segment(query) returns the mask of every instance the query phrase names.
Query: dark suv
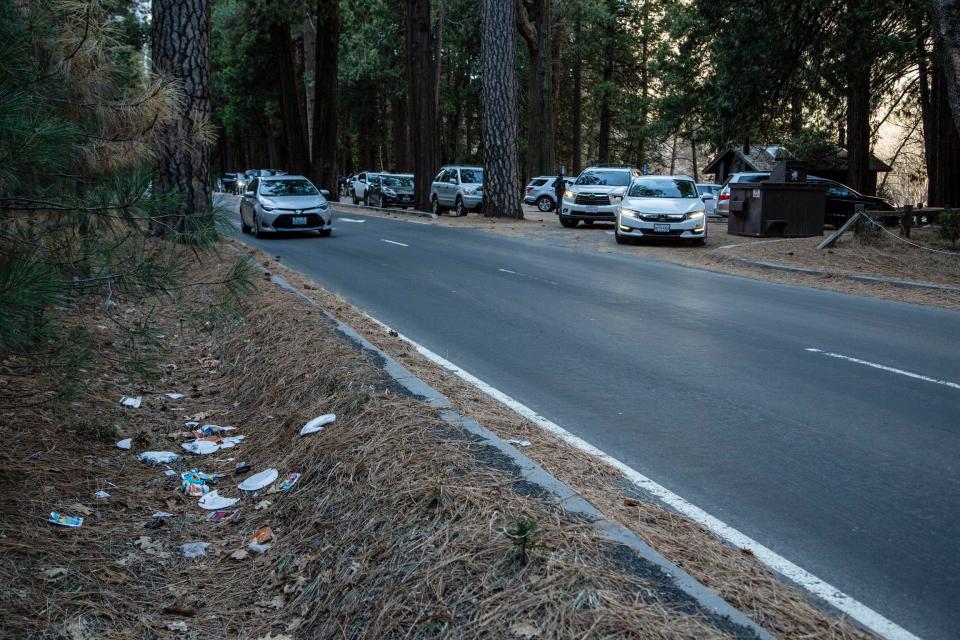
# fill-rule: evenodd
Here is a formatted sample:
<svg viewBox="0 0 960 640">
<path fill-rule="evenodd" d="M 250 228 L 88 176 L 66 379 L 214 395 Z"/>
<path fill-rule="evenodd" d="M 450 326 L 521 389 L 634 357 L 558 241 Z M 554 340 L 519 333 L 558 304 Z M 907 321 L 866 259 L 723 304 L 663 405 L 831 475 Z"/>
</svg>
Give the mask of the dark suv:
<svg viewBox="0 0 960 640">
<path fill-rule="evenodd" d="M 405 208 L 414 206 L 414 176 L 410 174 L 380 174 L 369 182 L 366 194 L 367 203 L 371 206 L 384 207 L 398 207 Z"/>
</svg>

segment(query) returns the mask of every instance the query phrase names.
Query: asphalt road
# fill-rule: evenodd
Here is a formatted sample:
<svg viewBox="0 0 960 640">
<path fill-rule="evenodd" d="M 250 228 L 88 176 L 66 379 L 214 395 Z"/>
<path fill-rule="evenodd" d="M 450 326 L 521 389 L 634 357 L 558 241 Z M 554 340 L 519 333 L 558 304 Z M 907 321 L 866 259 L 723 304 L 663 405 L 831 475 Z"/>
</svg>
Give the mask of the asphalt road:
<svg viewBox="0 0 960 640">
<path fill-rule="evenodd" d="M 960 313 L 746 279 L 653 261 L 404 220 L 387 220 L 357 212 L 339 214 L 332 238 L 294 237 L 247 241 L 351 300 L 360 308 L 610 454 L 923 638 L 960 638 L 960 383 Z"/>
</svg>

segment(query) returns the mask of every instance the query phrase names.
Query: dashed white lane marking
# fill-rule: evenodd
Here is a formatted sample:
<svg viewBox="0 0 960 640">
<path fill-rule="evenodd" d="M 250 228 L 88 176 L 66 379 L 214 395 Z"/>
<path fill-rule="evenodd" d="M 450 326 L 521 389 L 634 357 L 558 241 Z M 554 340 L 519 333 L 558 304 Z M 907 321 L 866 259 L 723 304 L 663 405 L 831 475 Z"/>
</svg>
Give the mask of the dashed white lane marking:
<svg viewBox="0 0 960 640">
<path fill-rule="evenodd" d="M 606 231 L 604 232 L 608 235 L 615 235 L 615 232 L 613 231 Z"/>
<path fill-rule="evenodd" d="M 404 243 L 394 241 L 386 239 L 381 239 L 381 241 L 395 245 L 406 247 L 409 247 L 409 245 Z"/>
<path fill-rule="evenodd" d="M 510 274 L 516 274 L 516 272 L 507 269 L 499 268 L 498 271 Z"/>
<path fill-rule="evenodd" d="M 340 221 L 354 223 L 363 223 L 367 221 L 364 219 L 354 219 L 350 218 L 338 217 L 337 220 Z"/>
<path fill-rule="evenodd" d="M 937 384 L 955 389 L 960 390 L 960 384 L 919 374 L 912 372 L 840 354 L 825 351 L 815 348 L 805 348 L 806 351 L 854 363 L 863 365 L 884 371 L 901 375 L 915 379 Z"/>
<path fill-rule="evenodd" d="M 593 455 L 622 473 L 633 483 L 654 496 L 675 510 L 706 528 L 735 547 L 751 551 L 761 562 L 848 615 L 873 632 L 889 640 L 921 640 L 917 636 L 860 602 L 732 527 L 620 461 L 537 413 L 535 411 L 404 335 L 398 334 L 398 338 L 408 343 L 420 354 L 542 428 L 576 448 Z M 392 330 L 389 326 L 364 313 L 370 320 L 388 331 Z"/>
</svg>

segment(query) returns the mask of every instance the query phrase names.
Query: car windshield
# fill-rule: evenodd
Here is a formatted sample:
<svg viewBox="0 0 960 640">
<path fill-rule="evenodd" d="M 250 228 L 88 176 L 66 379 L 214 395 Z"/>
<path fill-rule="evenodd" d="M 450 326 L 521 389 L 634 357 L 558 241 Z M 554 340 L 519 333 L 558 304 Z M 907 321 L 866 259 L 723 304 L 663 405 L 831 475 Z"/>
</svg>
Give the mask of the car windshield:
<svg viewBox="0 0 960 640">
<path fill-rule="evenodd" d="M 620 170 L 616 171 L 595 170 L 582 173 L 577 179 L 575 184 L 580 185 L 624 186 L 629 186 L 631 175 L 629 171 Z"/>
<path fill-rule="evenodd" d="M 664 198 L 698 198 L 699 196 L 695 183 L 689 180 L 668 178 L 640 178 L 633 183 L 628 194 L 631 197 Z"/>
<path fill-rule="evenodd" d="M 473 169 L 463 168 L 460 170 L 462 182 L 466 184 L 483 184 L 483 169 Z"/>
<path fill-rule="evenodd" d="M 413 178 L 405 176 L 382 176 L 382 185 L 386 187 L 405 188 L 413 188 Z"/>
<path fill-rule="evenodd" d="M 315 196 L 319 193 L 315 187 L 308 181 L 304 179 L 298 180 L 263 180 L 261 184 L 260 195 L 279 197 L 286 196 Z"/>
</svg>

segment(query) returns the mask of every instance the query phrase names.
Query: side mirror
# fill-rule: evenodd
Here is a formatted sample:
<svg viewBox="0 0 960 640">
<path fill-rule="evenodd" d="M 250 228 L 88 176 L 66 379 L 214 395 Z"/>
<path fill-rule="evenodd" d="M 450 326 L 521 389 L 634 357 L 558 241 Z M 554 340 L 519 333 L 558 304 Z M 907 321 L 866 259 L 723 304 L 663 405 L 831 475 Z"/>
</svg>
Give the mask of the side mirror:
<svg viewBox="0 0 960 640">
<path fill-rule="evenodd" d="M 454 185 L 458 184 L 458 182 L 456 178 L 450 178 L 446 181 L 450 184 L 454 184 Z"/>
<path fill-rule="evenodd" d="M 713 200 L 715 199 L 713 195 L 711 194 L 705 194 L 701 197 L 704 201 L 709 200 Z"/>
<path fill-rule="evenodd" d="M 244 196 L 247 197 L 255 197 L 256 193 L 256 192 L 252 190 L 249 190 L 244 192 Z"/>
<path fill-rule="evenodd" d="M 319 190 L 322 196 L 326 198 L 328 197 L 330 193 L 329 190 L 323 189 L 321 189 Z"/>
</svg>

